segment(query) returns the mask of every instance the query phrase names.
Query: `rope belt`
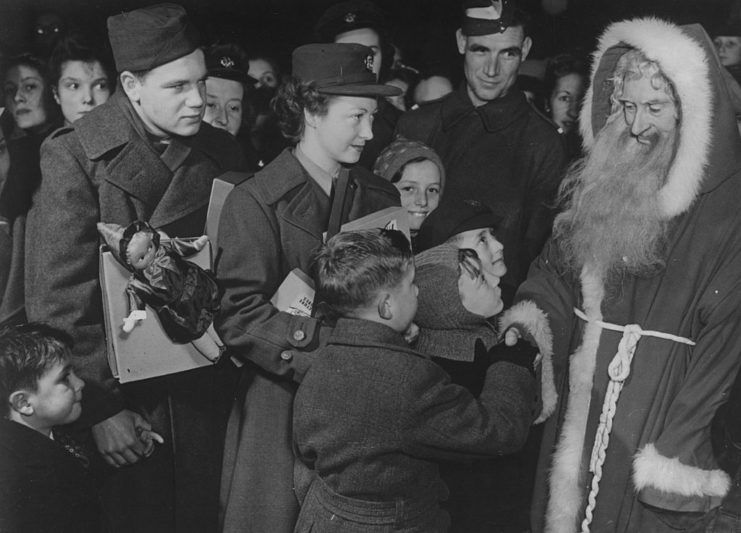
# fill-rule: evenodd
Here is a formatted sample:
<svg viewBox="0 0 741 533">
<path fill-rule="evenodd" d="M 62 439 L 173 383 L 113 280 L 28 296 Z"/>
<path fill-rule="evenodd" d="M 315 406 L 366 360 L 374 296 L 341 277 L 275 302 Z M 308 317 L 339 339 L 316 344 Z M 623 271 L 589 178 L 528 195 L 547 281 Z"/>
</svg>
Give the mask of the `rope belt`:
<svg viewBox="0 0 741 533">
<path fill-rule="evenodd" d="M 638 343 L 641 337 L 646 336 L 654 337 L 694 346 L 695 342 L 689 339 L 675 335 L 657 331 L 643 330 L 638 324 L 632 324 L 621 326 L 598 320 L 589 319 L 581 310 L 574 308 L 575 315 L 584 321 L 606 329 L 623 333 L 617 352 L 608 366 L 609 381 L 600 417 L 590 461 L 590 471 L 593 475 L 585 516 L 581 526 L 581 533 L 588 533 L 593 516 L 605 459 L 617 403 L 625 381 L 630 375 L 632 360 Z"/>
</svg>

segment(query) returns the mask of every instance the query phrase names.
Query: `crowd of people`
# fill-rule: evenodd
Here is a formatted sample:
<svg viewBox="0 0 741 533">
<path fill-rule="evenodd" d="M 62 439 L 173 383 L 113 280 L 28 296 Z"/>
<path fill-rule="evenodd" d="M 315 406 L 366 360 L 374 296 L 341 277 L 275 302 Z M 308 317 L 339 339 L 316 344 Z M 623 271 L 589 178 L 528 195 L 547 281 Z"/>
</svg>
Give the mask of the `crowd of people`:
<svg viewBox="0 0 741 533">
<path fill-rule="evenodd" d="M 578 51 L 533 60 L 529 15 L 512 0 L 462 0 L 460 25 L 454 35 L 464 78 L 456 87 L 447 73 L 407 65 L 383 10 L 369 0 L 341 0 L 317 17 L 314 41 L 294 48 L 288 73 L 272 57 L 249 53 L 236 42 L 204 42 L 196 21 L 177 3 L 158 4 L 108 16 L 106 44 L 44 18 L 35 50 L 4 58 L 4 109 L 0 115 L 0 445 L 0 532 L 505 532 L 741 532 L 741 216 L 735 202 L 741 195 L 741 20 L 713 29 L 639 17 L 609 24 L 589 57 Z M 193 368 L 128 382 L 111 367 L 114 336 L 123 343 L 136 335 L 141 322 L 155 320 L 167 341 L 156 345 L 152 359 L 191 343 L 205 358 Z M 122 326 L 107 320 L 109 289 L 101 280 L 106 249 L 127 273 L 132 310 Z M 181 258 L 202 248 L 211 238 L 212 261 L 202 268 Z M 216 202 L 217 186 L 230 189 L 223 202 Z"/>
</svg>

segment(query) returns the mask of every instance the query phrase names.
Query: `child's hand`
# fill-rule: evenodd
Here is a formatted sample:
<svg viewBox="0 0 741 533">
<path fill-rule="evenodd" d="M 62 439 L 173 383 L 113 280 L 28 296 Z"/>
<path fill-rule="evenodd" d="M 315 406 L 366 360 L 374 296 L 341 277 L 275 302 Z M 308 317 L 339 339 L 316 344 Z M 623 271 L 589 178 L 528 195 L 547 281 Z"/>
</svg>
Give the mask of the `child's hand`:
<svg viewBox="0 0 741 533">
<path fill-rule="evenodd" d="M 418 326 L 413 322 L 412 322 L 409 327 L 404 333 L 404 338 L 407 343 L 411 344 L 416 341 L 420 331 Z"/>
<path fill-rule="evenodd" d="M 511 346 L 504 344 L 498 344 L 491 348 L 488 353 L 490 364 L 498 362 L 508 362 L 526 368 L 534 378 L 535 375 L 535 359 L 538 354 L 538 350 L 531 345 L 526 341 L 522 340 Z"/>
<path fill-rule="evenodd" d="M 143 457 L 148 457 L 153 454 L 155 447 L 155 443 L 164 444 L 164 439 L 162 436 L 155 432 L 142 426 L 137 426 L 136 432 L 139 439 L 146 447 L 143 453 Z"/>
<path fill-rule="evenodd" d="M 522 335 L 517 327 L 512 326 L 506 330 L 504 339 L 506 346 L 512 346 L 516 345 L 518 341 L 522 338 Z"/>
</svg>

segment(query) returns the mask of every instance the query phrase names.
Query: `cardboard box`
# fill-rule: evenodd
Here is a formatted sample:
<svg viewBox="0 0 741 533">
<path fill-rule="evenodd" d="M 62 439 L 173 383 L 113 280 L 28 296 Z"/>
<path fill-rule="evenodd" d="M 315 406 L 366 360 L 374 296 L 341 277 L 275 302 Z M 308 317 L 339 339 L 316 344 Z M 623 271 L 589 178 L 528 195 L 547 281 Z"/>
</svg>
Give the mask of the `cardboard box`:
<svg viewBox="0 0 741 533">
<path fill-rule="evenodd" d="M 146 307 L 147 319 L 138 323 L 130 334 L 124 333 L 122 327 L 124 318 L 129 314 L 129 301 L 126 288 L 131 273 L 118 262 L 104 245 L 100 254 L 100 274 L 107 343 L 108 361 L 113 376 L 123 383 L 141 380 L 185 371 L 214 364 L 196 350 L 192 343 L 180 344 L 174 343 L 164 332 L 156 312 L 148 306 Z M 206 269 L 211 267 L 211 249 L 209 244 L 196 254 L 187 259 Z"/>
<path fill-rule="evenodd" d="M 357 230 L 378 228 L 399 230 L 404 233 L 408 240 L 411 240 L 408 216 L 406 209 L 402 207 L 389 207 L 343 224 L 340 231 L 344 232 Z M 326 231 L 322 236 L 326 242 Z"/>
<path fill-rule="evenodd" d="M 315 293 L 313 282 L 310 277 L 301 270 L 297 268 L 291 271 L 283 281 L 274 295 L 271 299 L 271 304 L 280 311 L 284 311 L 292 315 L 307 316 L 311 316 L 312 312 Z"/>
</svg>

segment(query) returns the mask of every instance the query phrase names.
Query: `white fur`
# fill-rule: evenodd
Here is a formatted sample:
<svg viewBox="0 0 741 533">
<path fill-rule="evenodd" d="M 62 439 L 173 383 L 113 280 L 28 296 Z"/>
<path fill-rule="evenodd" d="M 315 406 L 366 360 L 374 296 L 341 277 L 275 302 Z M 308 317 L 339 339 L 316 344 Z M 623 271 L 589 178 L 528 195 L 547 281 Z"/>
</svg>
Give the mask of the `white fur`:
<svg viewBox="0 0 741 533">
<path fill-rule="evenodd" d="M 675 25 L 655 18 L 645 18 L 619 22 L 608 27 L 600 39 L 597 50 L 593 55 L 592 79 L 584 101 L 580 118 L 580 126 L 585 148 L 590 150 L 594 142 L 593 126 L 591 121 L 594 77 L 603 55 L 609 48 L 622 43 L 640 50 L 650 59 L 658 63 L 662 71 L 673 83 L 681 105 L 681 117 L 679 145 L 666 182 L 659 192 L 659 202 L 663 214 L 668 219 L 685 212 L 697 196 L 707 164 L 711 134 L 712 91 L 706 55 L 700 45 Z"/>
<path fill-rule="evenodd" d="M 535 423 L 542 423 L 554 412 L 557 401 L 552 360 L 553 348 L 553 339 L 547 315 L 531 301 L 522 301 L 510 308 L 500 319 L 500 331 L 505 331 L 514 324 L 522 326 L 532 337 L 536 343 L 541 357 L 541 386 L 542 410 Z"/>
<path fill-rule="evenodd" d="M 546 533 L 572 533 L 578 530 L 577 526 L 578 516 L 583 503 L 584 496 L 582 490 L 582 458 L 596 362 L 596 356 L 602 329 L 597 325 L 590 321 L 585 327 L 582 344 L 571 357 L 568 404 L 550 475 L 550 489 L 545 528 Z M 585 314 L 592 320 L 602 320 L 601 305 L 604 294 L 602 279 L 584 267 L 581 278 Z"/>
<path fill-rule="evenodd" d="M 724 497 L 730 488 L 730 478 L 723 470 L 706 470 L 683 464 L 676 458 L 668 458 L 661 455 L 653 444 L 649 443 L 642 448 L 634 457 L 633 466 L 633 483 L 638 491 L 650 487 L 663 491 L 690 497 L 697 496 Z"/>
</svg>

